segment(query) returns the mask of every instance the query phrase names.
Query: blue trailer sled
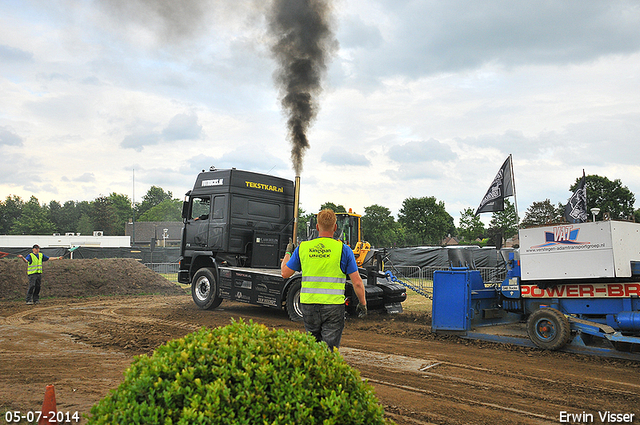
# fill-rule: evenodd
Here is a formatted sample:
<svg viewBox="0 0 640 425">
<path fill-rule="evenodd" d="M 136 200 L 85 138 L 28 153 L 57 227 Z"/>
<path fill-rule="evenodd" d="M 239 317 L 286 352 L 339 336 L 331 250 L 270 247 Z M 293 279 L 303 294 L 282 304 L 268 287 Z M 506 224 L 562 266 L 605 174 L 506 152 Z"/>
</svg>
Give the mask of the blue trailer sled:
<svg viewBox="0 0 640 425">
<path fill-rule="evenodd" d="M 432 331 L 438 333 L 453 333 L 465 337 L 541 348 L 640 360 L 640 224 L 627 222 L 605 221 L 568 225 L 550 226 L 520 230 L 521 249 L 507 253 L 507 275 L 504 281 L 497 283 L 484 283 L 479 271 L 473 269 L 473 259 L 449 270 L 434 272 Z"/>
</svg>

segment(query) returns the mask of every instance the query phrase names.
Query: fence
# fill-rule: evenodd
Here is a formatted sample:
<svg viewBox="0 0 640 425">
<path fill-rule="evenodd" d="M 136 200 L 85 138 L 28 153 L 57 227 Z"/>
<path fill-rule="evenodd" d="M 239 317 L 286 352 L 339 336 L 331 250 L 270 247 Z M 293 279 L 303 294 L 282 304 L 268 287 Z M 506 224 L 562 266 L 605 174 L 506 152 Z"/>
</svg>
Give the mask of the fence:
<svg viewBox="0 0 640 425">
<path fill-rule="evenodd" d="M 433 280 L 434 272 L 438 270 L 449 270 L 448 267 L 425 266 L 421 267 L 417 266 L 389 266 L 385 265 L 385 271 L 389 271 L 400 280 L 409 284 L 417 289 L 428 296 L 432 295 L 433 291 Z M 506 270 L 492 267 L 480 267 L 476 270 L 480 271 L 484 284 L 495 284 L 504 280 L 506 276 Z"/>
<path fill-rule="evenodd" d="M 449 270 L 445 267 L 425 266 L 421 267 L 417 266 L 389 266 L 385 265 L 385 271 L 389 270 L 395 276 L 400 280 L 409 284 L 424 293 L 431 295 L 433 290 L 433 275 L 436 270 Z M 145 263 L 146 266 L 167 279 L 172 282 L 178 283 L 178 277 L 179 263 Z M 485 284 L 492 284 L 503 281 L 506 275 L 506 270 L 490 267 L 480 267 L 476 270 L 479 270 Z"/>
<path fill-rule="evenodd" d="M 178 279 L 179 263 L 144 263 L 144 265 L 166 278 L 168 280 L 174 283 L 178 283 Z"/>
</svg>

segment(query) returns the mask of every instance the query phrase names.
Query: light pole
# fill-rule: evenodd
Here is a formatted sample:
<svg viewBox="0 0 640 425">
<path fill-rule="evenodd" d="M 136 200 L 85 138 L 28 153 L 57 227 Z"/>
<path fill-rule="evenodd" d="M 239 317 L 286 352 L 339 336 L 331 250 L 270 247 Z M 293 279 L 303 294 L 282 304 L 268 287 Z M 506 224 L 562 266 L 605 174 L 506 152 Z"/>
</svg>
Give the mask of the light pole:
<svg viewBox="0 0 640 425">
<path fill-rule="evenodd" d="M 130 245 L 135 246 L 135 240 L 136 242 L 135 233 L 135 169 L 133 169 L 132 180 L 132 244 Z"/>
</svg>

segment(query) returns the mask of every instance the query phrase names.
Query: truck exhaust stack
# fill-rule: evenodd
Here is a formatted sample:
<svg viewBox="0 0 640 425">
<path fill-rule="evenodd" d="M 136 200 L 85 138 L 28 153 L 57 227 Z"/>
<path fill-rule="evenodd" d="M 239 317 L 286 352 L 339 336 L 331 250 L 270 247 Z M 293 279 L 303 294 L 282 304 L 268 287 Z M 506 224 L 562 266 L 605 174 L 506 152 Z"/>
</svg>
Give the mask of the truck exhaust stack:
<svg viewBox="0 0 640 425">
<path fill-rule="evenodd" d="M 293 234 L 292 238 L 293 242 L 297 245 L 297 230 L 298 226 L 299 208 L 300 183 L 300 177 L 298 174 L 295 178 L 294 199 L 294 215 Z"/>
</svg>

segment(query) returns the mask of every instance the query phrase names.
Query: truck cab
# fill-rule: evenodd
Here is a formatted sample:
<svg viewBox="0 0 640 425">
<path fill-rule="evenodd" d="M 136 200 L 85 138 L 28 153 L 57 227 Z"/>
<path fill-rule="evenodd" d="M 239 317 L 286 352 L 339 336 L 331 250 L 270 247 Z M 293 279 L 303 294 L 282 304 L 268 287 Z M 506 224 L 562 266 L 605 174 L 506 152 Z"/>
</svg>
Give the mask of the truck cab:
<svg viewBox="0 0 640 425">
<path fill-rule="evenodd" d="M 283 178 L 234 169 L 218 170 L 212 167 L 209 171 L 202 171 L 197 177 L 193 189 L 186 193 L 182 214 L 184 224 L 182 232 L 180 265 L 178 275 L 178 282 L 191 285 L 192 299 L 202 309 L 215 309 L 224 299 L 275 308 L 284 307 L 292 320 L 302 320 L 299 298 L 301 283 L 301 274 L 297 273 L 288 279 L 283 279 L 280 272 L 280 266 L 287 245 L 293 234 L 295 193 L 294 182 Z M 403 286 L 386 281 L 382 273 L 370 267 L 361 271 L 366 281 L 367 304 L 371 310 L 378 309 L 393 313 L 402 312 L 401 304 L 406 298 L 406 292 Z M 351 315 L 355 311 L 357 299 L 354 295 L 352 285 L 348 281 L 345 290 L 345 302 Z M 344 229 L 351 235 L 354 228 L 359 238 L 359 215 L 344 216 Z"/>
<path fill-rule="evenodd" d="M 233 266 L 271 268 L 279 268 L 279 260 L 284 253 L 293 224 L 293 182 L 277 177 L 233 169 L 221 170 L 213 169 L 199 173 L 193 189 L 186 193 L 182 214 L 184 224 L 181 245 L 181 254 L 183 261 L 180 270 L 179 282 L 188 283 L 195 272 L 194 268 L 198 266 L 198 257 L 215 258 L 217 262 Z"/>
</svg>

